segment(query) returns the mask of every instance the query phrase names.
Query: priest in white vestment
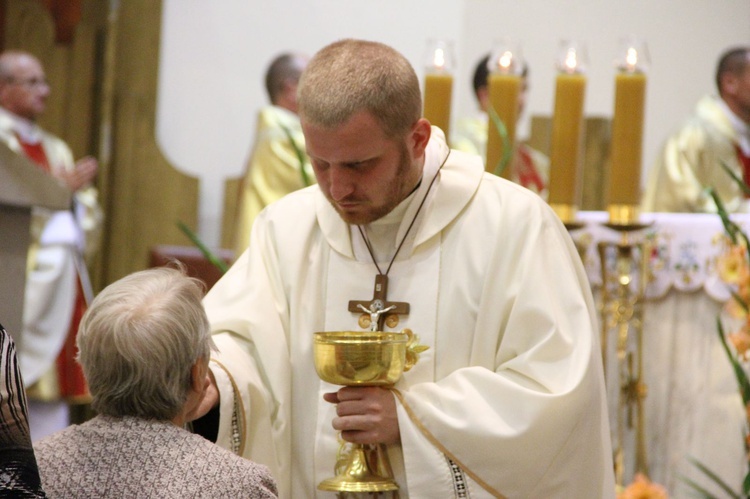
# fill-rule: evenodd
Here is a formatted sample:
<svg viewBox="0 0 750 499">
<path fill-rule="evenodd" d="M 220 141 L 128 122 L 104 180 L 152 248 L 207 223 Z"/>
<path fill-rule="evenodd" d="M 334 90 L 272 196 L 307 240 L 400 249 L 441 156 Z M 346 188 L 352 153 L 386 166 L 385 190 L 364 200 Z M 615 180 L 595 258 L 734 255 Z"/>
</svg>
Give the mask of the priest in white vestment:
<svg viewBox="0 0 750 499">
<path fill-rule="evenodd" d="M 41 128 L 36 121 L 44 113 L 50 90 L 41 62 L 31 54 L 10 49 L 0 55 L 0 143 L 17 154 L 29 158 L 29 168 L 38 168 L 56 178 L 73 193 L 72 209 L 55 211 L 37 207 L 33 209 L 23 316 L 23 331 L 9 331 L 17 336 L 19 366 L 28 392 L 32 438 L 36 439 L 67 426 L 69 422 L 67 402 L 74 404 L 87 403 L 90 398 L 80 367 L 75 361 L 75 336 L 81 316 L 92 293 L 85 260 L 92 257 L 97 248 L 103 216 L 93 182 L 98 168 L 97 162 L 92 156 L 75 161 L 71 149 L 63 140 Z"/>
<path fill-rule="evenodd" d="M 322 49 L 309 63 L 299 86 L 300 116 L 309 154 L 318 182 L 267 207 L 255 221 L 250 246 L 204 301 L 219 350 L 211 364 L 216 393 L 206 399 L 206 407 L 219 412 L 218 443 L 272 468 L 282 498 L 334 498 L 336 493 L 317 490 L 317 484 L 333 475 L 340 438 L 355 443 L 385 443 L 401 498 L 495 497 L 524 498 L 614 498 L 613 464 L 595 309 L 584 270 L 567 231 L 545 203 L 529 190 L 485 172 L 481 157 L 448 150 L 443 134 L 422 118 L 419 82 L 407 59 L 389 47 L 372 41 L 342 40 Z M 397 392 L 377 387 L 339 387 L 320 381 L 313 366 L 313 332 L 368 329 L 370 315 L 349 311 L 350 300 L 370 300 L 377 274 L 388 279 L 387 302 L 409 302 L 409 312 L 389 315 L 381 326 L 386 331 L 412 330 L 428 349 L 395 386 Z"/>
<path fill-rule="evenodd" d="M 691 117 L 673 134 L 667 139 L 650 172 L 642 203 L 643 210 L 657 212 L 716 212 L 715 203 L 706 188 L 712 187 L 729 212 L 750 212 L 748 197 L 733 176 L 750 185 L 750 46 L 731 49 L 725 52 L 718 62 L 715 77 L 719 96 L 707 95 L 699 100 Z"/>
<path fill-rule="evenodd" d="M 267 205 L 289 193 L 315 182 L 311 167 L 304 151 L 304 138 L 297 114 L 296 90 L 299 78 L 307 62 L 308 57 L 298 54 L 282 54 L 272 61 L 266 74 L 266 91 L 272 104 L 261 109 L 258 115 L 253 146 L 241 183 L 234 230 L 232 247 L 237 257 L 247 248 L 252 225 L 259 212 Z"/>
<path fill-rule="evenodd" d="M 488 111 L 490 106 L 488 78 L 490 72 L 488 66 L 489 54 L 480 59 L 475 68 L 472 81 L 474 94 L 479 108 L 475 115 L 457 120 L 455 134 L 450 140 L 451 148 L 480 155 L 486 159 L 487 140 L 489 123 Z M 513 153 L 509 165 L 509 179 L 537 193 L 546 200 L 548 195 L 549 171 L 549 158 L 543 153 L 533 148 L 524 142 L 516 140 L 513 149 Z M 520 117 L 524 111 L 529 84 L 528 79 L 528 66 L 524 63 L 522 73 L 522 83 L 519 97 L 518 116 Z"/>
</svg>

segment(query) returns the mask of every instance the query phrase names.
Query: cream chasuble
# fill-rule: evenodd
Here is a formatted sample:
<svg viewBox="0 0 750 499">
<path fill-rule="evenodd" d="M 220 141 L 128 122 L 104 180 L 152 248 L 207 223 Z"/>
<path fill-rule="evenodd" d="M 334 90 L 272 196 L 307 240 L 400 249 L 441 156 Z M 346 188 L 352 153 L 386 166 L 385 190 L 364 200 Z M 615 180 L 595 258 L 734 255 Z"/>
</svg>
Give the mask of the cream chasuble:
<svg viewBox="0 0 750 499">
<path fill-rule="evenodd" d="M 388 447 L 401 498 L 495 497 L 614 498 L 610 439 L 594 304 L 583 268 L 568 233 L 548 206 L 536 194 L 485 172 L 480 158 L 453 150 L 389 275 L 388 300 L 410 303 L 409 314 L 400 316 L 395 332 L 408 326 L 429 348 L 396 385 L 401 444 Z M 322 399 L 322 393 L 339 389 L 318 380 L 312 361 L 313 332 L 328 330 L 357 330 L 359 314 L 348 310 L 349 300 L 370 300 L 376 269 L 355 232 L 340 219 L 315 185 L 287 196 L 263 211 L 253 229 L 251 246 L 206 297 L 205 304 L 219 350 L 212 365 L 221 394 L 220 443 L 272 468 L 282 498 L 333 498 L 335 494 L 316 490 L 318 482 L 332 476 L 338 445 L 331 423 L 335 409 Z M 448 151 L 441 132 L 433 128 L 422 184 L 416 192 L 392 213 L 368 227 L 379 264 L 388 261 L 413 215 L 433 172 Z"/>
<path fill-rule="evenodd" d="M 642 202 L 642 210 L 656 212 L 716 212 L 716 206 L 705 188 L 713 186 L 729 212 L 750 211 L 747 201 L 740 187 L 722 167 L 722 163 L 739 178 L 743 178 L 744 174 L 737 152 L 739 138 L 728 116 L 727 106 L 716 97 L 706 95 L 698 103 L 694 114 L 677 133 L 669 137 L 651 169 Z"/>
<path fill-rule="evenodd" d="M 351 313 L 349 317 L 341 313 L 341 304 L 349 302 L 352 293 L 365 298 L 371 292 L 373 280 L 377 271 L 357 231 L 350 231 L 358 261 L 354 263 L 335 252 L 331 253 L 328 277 L 326 307 L 326 331 L 367 331 L 358 325 L 358 318 L 362 313 Z M 412 310 L 437 310 L 437 288 L 432 284 L 440 278 L 440 242 L 438 238 L 408 261 L 395 261 L 389 273 L 388 291 L 387 298 L 391 301 L 408 302 Z M 337 454 L 339 443 L 330 423 L 336 415 L 334 406 L 330 404 L 318 405 L 318 426 L 316 434 L 321 435 L 316 451 L 316 483 L 334 475 L 331 457 Z M 385 327 L 385 331 L 399 331 L 409 327 L 418 336 L 421 344 L 434 345 L 435 315 L 416 317 L 405 314 L 398 317 L 398 325 L 394 328 Z M 405 390 L 411 383 L 432 381 L 434 377 L 434 357 L 431 350 L 421 353 L 417 365 L 407 372 L 395 387 Z M 405 216 L 399 216 L 398 220 L 404 220 L 396 240 L 390 241 L 391 257 L 424 194 L 421 189 L 408 200 L 410 208 Z M 404 483 L 403 462 L 399 448 L 390 449 L 389 458 L 398 482 Z M 323 393 L 337 391 L 340 387 L 322 381 L 319 396 L 322 400 Z M 414 240 L 413 235 L 405 242 L 404 254 L 411 252 L 410 242 Z M 378 258 L 381 270 L 387 268 L 389 261 Z M 383 246 L 368 233 L 374 247 Z M 400 213 L 391 213 L 384 218 L 389 218 Z M 429 183 L 430 178 L 423 178 L 423 183 Z M 435 174 L 433 170 L 426 174 L 430 177 Z"/>
<path fill-rule="evenodd" d="M 262 109 L 259 113 L 256 125 L 255 137 L 251 153 L 246 166 L 239 194 L 232 246 L 238 257 L 247 247 L 252 225 L 259 212 L 267 205 L 289 193 L 307 186 L 315 182 L 315 177 L 305 151 L 305 141 L 297 115 L 279 106 L 272 105 Z M 297 153 L 301 154 L 302 164 Z"/>
</svg>

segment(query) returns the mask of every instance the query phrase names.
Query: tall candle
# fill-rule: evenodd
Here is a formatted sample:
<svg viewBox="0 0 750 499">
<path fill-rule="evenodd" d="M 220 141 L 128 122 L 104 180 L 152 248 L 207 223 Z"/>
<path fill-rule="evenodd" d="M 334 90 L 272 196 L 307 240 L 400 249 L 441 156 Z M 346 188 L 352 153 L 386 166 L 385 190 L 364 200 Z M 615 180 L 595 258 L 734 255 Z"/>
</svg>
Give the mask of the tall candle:
<svg viewBox="0 0 750 499">
<path fill-rule="evenodd" d="M 489 101 L 492 108 L 505 127 L 507 134 L 507 139 L 511 149 L 508 153 L 511 154 L 515 138 L 516 121 L 518 116 L 519 96 L 521 89 L 521 76 L 510 73 L 495 72 L 490 74 L 488 80 Z M 504 149 L 503 140 L 494 121 L 490 116 L 488 127 L 486 158 L 486 171 L 495 172 L 503 157 Z M 510 165 L 507 164 L 501 174 L 503 177 L 510 178 Z"/>
<path fill-rule="evenodd" d="M 625 72 L 616 74 L 615 93 L 615 106 L 612 126 L 611 167 L 609 182 L 609 194 L 608 201 L 609 205 L 638 205 L 640 198 L 640 180 L 645 100 L 646 74 L 639 72 Z"/>
<path fill-rule="evenodd" d="M 440 128 L 445 134 L 447 140 L 451 136 L 449 135 L 451 112 L 451 105 L 453 78 L 451 74 L 436 71 L 436 72 L 426 74 L 425 78 L 424 95 L 424 108 L 423 115 L 431 124 Z"/>
<path fill-rule="evenodd" d="M 423 115 L 431 124 L 440 128 L 444 132 L 447 142 L 450 138 L 451 103 L 453 80 L 452 74 L 453 64 L 453 53 L 452 42 L 443 40 L 428 39 L 425 61 L 426 65 L 424 92 L 424 100 Z"/>
<path fill-rule="evenodd" d="M 612 127 L 611 156 L 611 168 L 609 173 L 608 194 L 608 209 L 611 223 L 629 225 L 637 222 L 640 197 L 640 183 L 646 84 L 646 76 L 645 69 L 648 64 L 648 53 L 644 42 L 633 38 L 622 39 L 621 58 L 618 62 L 618 72 L 615 79 L 615 102 Z"/>
<path fill-rule="evenodd" d="M 586 79 L 583 74 L 576 74 L 560 73 L 556 79 L 556 86 L 555 103 L 552 126 L 552 136 L 550 152 L 550 174 L 548 199 L 550 204 L 563 204 L 577 207 L 580 203 L 579 169 L 583 122 L 583 107 Z"/>
</svg>

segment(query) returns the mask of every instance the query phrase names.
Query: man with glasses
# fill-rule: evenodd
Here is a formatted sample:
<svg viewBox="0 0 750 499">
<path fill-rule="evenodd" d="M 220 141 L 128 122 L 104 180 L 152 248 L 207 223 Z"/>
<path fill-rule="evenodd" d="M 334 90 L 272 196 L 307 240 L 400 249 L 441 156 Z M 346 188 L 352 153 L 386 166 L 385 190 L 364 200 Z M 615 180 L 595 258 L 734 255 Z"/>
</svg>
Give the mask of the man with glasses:
<svg viewBox="0 0 750 499">
<path fill-rule="evenodd" d="M 85 271 L 84 254 L 91 252 L 102 217 L 95 188 L 91 185 L 98 167 L 95 158 L 87 157 L 75 163 L 71 150 L 64 141 L 42 129 L 36 122 L 45 110 L 50 90 L 43 67 L 38 59 L 29 53 L 14 50 L 0 53 L 0 147 L 6 147 L 29 160 L 29 168 L 38 168 L 56 178 L 74 194 L 71 209 L 58 211 L 37 208 L 33 209 L 23 322 L 18 354 L 20 368 L 28 390 L 32 438 L 36 439 L 68 425 L 68 408 L 64 401 L 85 402 L 89 397 L 80 369 L 75 363 L 74 335 L 85 305 L 90 284 Z"/>
</svg>

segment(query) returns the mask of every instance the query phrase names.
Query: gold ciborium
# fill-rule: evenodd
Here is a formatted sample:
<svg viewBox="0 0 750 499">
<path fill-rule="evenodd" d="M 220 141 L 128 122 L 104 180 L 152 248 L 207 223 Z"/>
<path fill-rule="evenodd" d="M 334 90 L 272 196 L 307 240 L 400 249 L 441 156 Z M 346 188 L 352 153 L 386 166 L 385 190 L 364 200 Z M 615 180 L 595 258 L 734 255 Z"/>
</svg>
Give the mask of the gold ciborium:
<svg viewBox="0 0 750 499">
<path fill-rule="evenodd" d="M 319 332 L 314 334 L 314 364 L 319 377 L 329 383 L 347 386 L 389 386 L 395 384 L 405 371 L 409 370 L 416 362 L 419 352 L 427 348 L 416 344 L 416 337 L 406 328 L 402 333 L 388 332 L 361 332 L 357 331 Z M 371 444 L 365 445 L 342 442 L 335 468 L 336 476 L 322 481 L 318 486 L 319 490 L 342 492 L 378 492 L 393 491 L 399 488 L 394 479 L 385 444 Z M 351 450 L 345 450 L 350 445 Z"/>
</svg>

